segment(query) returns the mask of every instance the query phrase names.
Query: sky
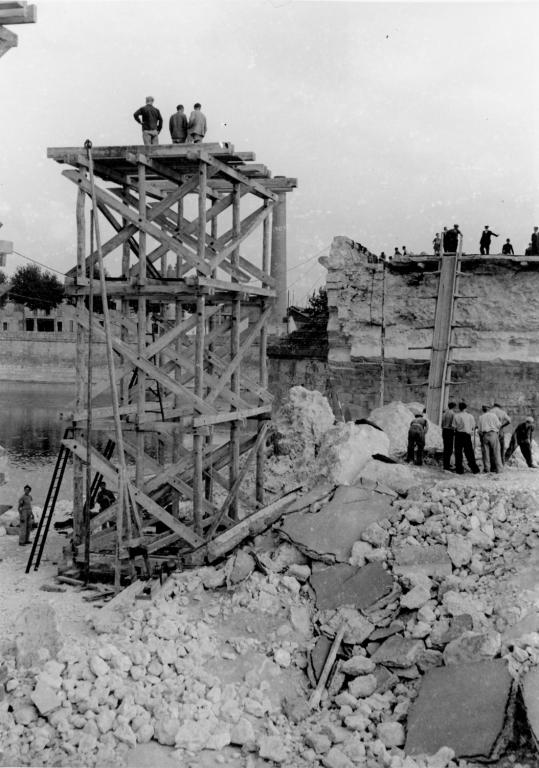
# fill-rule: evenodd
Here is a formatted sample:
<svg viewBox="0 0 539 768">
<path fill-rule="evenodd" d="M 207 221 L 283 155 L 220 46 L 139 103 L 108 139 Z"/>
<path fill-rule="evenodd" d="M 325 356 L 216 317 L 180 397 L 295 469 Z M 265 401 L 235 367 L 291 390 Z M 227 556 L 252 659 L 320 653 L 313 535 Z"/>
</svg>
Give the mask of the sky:
<svg viewBox="0 0 539 768">
<path fill-rule="evenodd" d="M 2 106 L 0 168 L 0 238 L 14 241 L 16 251 L 64 273 L 75 263 L 75 186 L 61 176 L 62 167 L 46 157 L 46 147 L 81 146 L 88 137 L 96 145 L 140 144 L 140 131 L 131 114 L 152 94 L 166 121 L 177 103 L 201 102 L 208 121 L 207 141 L 229 141 L 240 151 L 255 151 L 257 160 L 277 174 L 298 178 L 298 188 L 288 195 L 288 251 L 289 287 L 292 303 L 299 303 L 325 280 L 325 270 L 317 262 L 337 235 L 347 236 L 377 253 L 405 245 L 412 252 L 430 251 L 434 233 L 457 222 L 464 235 L 464 251 L 477 253 L 480 233 L 485 224 L 500 235 L 492 250 L 500 250 L 504 238 L 510 237 L 517 253 L 523 253 L 534 225 L 539 224 L 538 82 L 535 41 L 539 19 L 539 3 L 533 2 L 312 2 L 301 0 L 124 0 L 78 1 L 37 0 L 37 24 L 10 26 L 20 42 L 0 59 Z M 7 274 L 26 261 L 15 255 L 8 257 Z M 160 143 L 169 143 L 166 130 Z"/>
</svg>

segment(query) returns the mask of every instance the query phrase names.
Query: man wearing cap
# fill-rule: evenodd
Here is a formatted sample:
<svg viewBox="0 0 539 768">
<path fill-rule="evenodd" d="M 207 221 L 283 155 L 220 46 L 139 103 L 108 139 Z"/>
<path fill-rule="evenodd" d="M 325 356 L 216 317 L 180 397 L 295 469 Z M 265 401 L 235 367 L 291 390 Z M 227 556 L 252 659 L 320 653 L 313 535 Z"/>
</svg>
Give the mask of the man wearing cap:
<svg viewBox="0 0 539 768">
<path fill-rule="evenodd" d="M 531 445 L 534 429 L 534 420 L 530 415 L 526 420 L 517 426 L 512 435 L 510 444 L 505 454 L 505 462 L 509 459 L 518 446 L 529 468 L 535 468 L 533 462 Z"/>
<path fill-rule="evenodd" d="M 142 134 L 144 145 L 154 145 L 159 143 L 158 136 L 161 131 L 163 123 L 161 114 L 159 110 L 153 106 L 154 100 L 152 96 L 147 96 L 145 105 L 137 110 L 133 115 L 136 122 L 142 126 Z"/>
<path fill-rule="evenodd" d="M 539 229 L 536 225 L 533 232 L 531 236 L 531 255 L 539 255 Z"/>
<path fill-rule="evenodd" d="M 499 236 L 490 230 L 487 224 L 481 234 L 480 241 L 480 255 L 489 255 L 490 244 L 492 236 L 497 237 Z"/>
<path fill-rule="evenodd" d="M 509 426 L 512 421 L 506 411 L 501 407 L 499 403 L 495 402 L 490 410 L 497 416 L 501 423 L 498 435 L 499 435 L 500 451 L 502 464 L 505 464 L 505 435 L 507 431 L 505 428 Z"/>
<path fill-rule="evenodd" d="M 469 467 L 474 474 L 479 473 L 479 468 L 476 463 L 474 450 L 472 442 L 472 436 L 476 427 L 473 415 L 466 411 L 467 407 L 466 402 L 460 402 L 458 407 L 459 411 L 454 415 L 455 438 L 455 469 L 458 474 L 464 474 L 463 463 L 463 453 L 465 456 Z"/>
<path fill-rule="evenodd" d="M 486 474 L 492 470 L 498 473 L 502 472 L 502 466 L 498 434 L 501 426 L 501 422 L 497 415 L 490 409 L 488 405 L 482 405 L 482 412 L 478 420 L 478 426 L 481 443 L 483 466 L 483 470 Z"/>
<path fill-rule="evenodd" d="M 458 224 L 455 224 L 452 229 L 448 230 L 446 234 L 444 246 L 444 250 L 449 253 L 456 253 L 458 249 L 459 236 L 462 237 L 462 234 L 459 228 Z"/>
</svg>

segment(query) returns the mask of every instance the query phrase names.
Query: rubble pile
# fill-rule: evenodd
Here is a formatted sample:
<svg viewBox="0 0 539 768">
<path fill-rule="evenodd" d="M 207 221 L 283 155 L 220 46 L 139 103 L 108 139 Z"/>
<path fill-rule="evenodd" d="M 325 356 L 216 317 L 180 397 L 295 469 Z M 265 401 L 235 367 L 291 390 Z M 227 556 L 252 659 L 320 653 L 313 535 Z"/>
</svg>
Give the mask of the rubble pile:
<svg viewBox="0 0 539 768">
<path fill-rule="evenodd" d="M 429 489 L 411 487 L 406 498 L 390 496 L 385 516 L 378 512 L 347 549 L 334 548 L 331 559 L 311 545 L 307 556 L 288 542 L 268 549 L 267 536 L 255 539 L 253 548 L 239 549 L 222 567 L 205 567 L 171 576 L 159 596 L 126 614 L 105 611 L 95 625 L 101 636 L 86 647 L 64 647 L 51 659 L 46 651 L 26 669 L 8 655 L 0 671 L 7 695 L 0 703 L 0 738 L 6 758 L 14 764 L 119 765 L 135 745 L 154 740 L 173 753 L 181 766 L 195 766 L 202 751 L 215 752 L 215 764 L 250 766 L 267 765 L 322 766 L 326 768 L 447 768 L 468 765 L 467 757 L 495 758 L 506 745 L 516 680 L 533 673 L 539 661 L 539 626 L 520 625 L 527 610 L 523 594 L 508 603 L 500 594 L 500 577 L 518 566 L 519 557 L 538 542 L 537 500 L 530 493 L 437 485 Z M 344 622 L 344 640 L 318 710 L 309 709 L 310 683 L 315 686 L 333 640 Z M 368 502 L 364 488 L 338 488 L 330 503 Z M 448 729 L 449 713 L 462 713 Z M 483 722 L 474 721 L 474 713 L 483 713 Z"/>
</svg>

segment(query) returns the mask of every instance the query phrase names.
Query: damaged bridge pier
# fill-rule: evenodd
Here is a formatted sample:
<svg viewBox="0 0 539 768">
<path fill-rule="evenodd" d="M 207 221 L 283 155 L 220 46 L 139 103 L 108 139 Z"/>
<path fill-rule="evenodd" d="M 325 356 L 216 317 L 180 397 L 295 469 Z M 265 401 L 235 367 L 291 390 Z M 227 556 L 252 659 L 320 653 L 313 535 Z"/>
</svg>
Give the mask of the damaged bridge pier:
<svg viewBox="0 0 539 768">
<path fill-rule="evenodd" d="M 77 263 L 67 274 L 66 292 L 76 303 L 77 356 L 76 363 L 77 395 L 71 411 L 64 415 L 74 432 L 63 440 L 74 460 L 74 541 L 78 561 L 83 555 L 85 498 L 92 498 L 82 469 L 87 462 L 112 491 L 119 491 L 119 467 L 113 451 L 115 430 L 110 385 L 96 380 L 88 370 L 88 337 L 103 341 L 107 335 L 94 298 L 95 315 L 89 312 L 89 297 L 101 288 L 94 268 L 99 250 L 94 245 L 92 217 L 97 217 L 101 229 L 107 303 L 122 312 L 111 338 L 124 449 L 129 458 L 129 477 L 135 514 L 143 515 L 143 546 L 150 555 L 192 551 L 264 505 L 264 460 L 273 398 L 267 390 L 266 344 L 269 332 L 280 332 L 280 310 L 274 308 L 286 277 L 286 194 L 296 186 L 295 178 L 276 177 L 249 152 L 236 152 L 231 144 L 96 147 L 92 148 L 93 175 L 85 148 L 49 148 L 47 156 L 66 167 L 62 175 L 76 186 Z M 90 556 L 102 562 L 112 561 L 120 533 L 107 526 L 117 515 L 115 503 L 90 521 Z M 256 467 L 256 489 L 252 497 L 243 490 L 247 468 Z M 257 355 L 256 377 L 242 369 L 248 355 Z M 93 195 L 98 208 L 89 217 L 85 204 Z M 123 546 L 128 546 L 130 520 L 125 520 Z M 91 394 L 87 395 L 88 378 L 92 379 Z"/>
</svg>

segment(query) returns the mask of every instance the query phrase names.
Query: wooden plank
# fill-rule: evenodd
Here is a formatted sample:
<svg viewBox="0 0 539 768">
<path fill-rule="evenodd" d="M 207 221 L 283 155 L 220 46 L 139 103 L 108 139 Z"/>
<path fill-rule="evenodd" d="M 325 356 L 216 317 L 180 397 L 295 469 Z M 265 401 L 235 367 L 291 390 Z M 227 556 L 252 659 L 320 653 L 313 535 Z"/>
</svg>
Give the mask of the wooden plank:
<svg viewBox="0 0 539 768">
<path fill-rule="evenodd" d="M 150 158 L 165 160 L 176 160 L 190 156 L 196 159 L 202 153 L 209 153 L 216 156 L 232 157 L 236 156 L 241 162 L 245 157 L 246 153 L 236 153 L 233 146 L 229 141 L 219 143 L 205 143 L 199 146 L 191 144 L 154 145 L 150 146 L 142 145 L 121 145 L 93 146 L 92 153 L 95 161 L 111 160 L 120 161 L 124 160 L 127 152 L 135 154 L 141 152 Z M 48 147 L 47 152 L 47 157 L 58 162 L 70 163 L 72 158 L 84 153 L 84 149 L 80 147 Z"/>
<path fill-rule="evenodd" d="M 231 283 L 213 278 L 205 277 L 197 277 L 197 285 L 213 290 L 218 290 L 227 291 L 231 294 L 238 293 L 255 296 L 262 296 L 271 298 L 276 296 L 276 290 L 272 288 L 265 288 L 242 283 Z M 218 265 L 221 269 L 222 264 Z"/>
<path fill-rule="evenodd" d="M 228 412 L 215 415 L 201 416 L 193 418 L 193 426 L 196 427 L 208 426 L 235 420 L 238 419 L 243 420 L 257 416 L 262 414 L 271 412 L 272 406 L 268 404 L 268 405 L 261 406 L 249 409 Z"/>
<path fill-rule="evenodd" d="M 207 544 L 205 549 L 209 562 L 213 562 L 226 554 L 239 545 L 242 541 L 251 536 L 261 533 L 275 523 L 300 496 L 299 490 L 295 489 L 266 507 L 259 510 L 248 516 L 231 528 L 217 536 Z"/>
<path fill-rule="evenodd" d="M 0 25 L 13 25 L 33 23 L 37 22 L 37 9 L 35 5 L 29 5 L 19 8 L 6 8 L 2 3 L 0 6 Z"/>
<path fill-rule="evenodd" d="M 266 188 L 263 184 L 251 179 L 220 161 L 206 152 L 201 152 L 199 158 L 218 171 L 222 175 L 230 180 L 244 184 L 248 187 L 251 192 L 261 197 L 276 200 L 277 196 L 270 190 Z"/>
</svg>

